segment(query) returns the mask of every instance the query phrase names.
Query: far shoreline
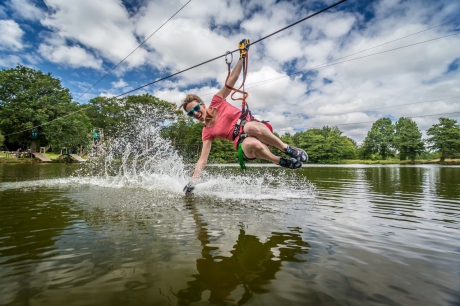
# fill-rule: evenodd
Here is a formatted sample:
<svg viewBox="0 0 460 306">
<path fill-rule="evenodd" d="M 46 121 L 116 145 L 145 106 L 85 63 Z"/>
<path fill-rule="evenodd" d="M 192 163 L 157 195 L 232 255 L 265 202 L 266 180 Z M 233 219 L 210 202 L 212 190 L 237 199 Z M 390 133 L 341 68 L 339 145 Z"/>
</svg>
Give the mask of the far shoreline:
<svg viewBox="0 0 460 306">
<path fill-rule="evenodd" d="M 343 160 L 337 163 L 314 163 L 308 162 L 303 164 L 306 165 L 379 165 L 441 165 L 448 166 L 450 165 L 455 166 L 460 165 L 460 159 L 447 159 L 441 163 L 439 159 L 427 160 L 420 159 L 413 162 L 408 160 L 402 161 L 395 159 L 389 160 Z M 35 158 L 27 158 L 7 157 L 3 154 L 0 153 L 0 164 L 46 164 Z M 239 167 L 239 163 L 216 163 L 210 162 L 207 166 L 219 167 Z M 57 154 L 45 154 L 52 160 L 48 164 L 61 163 L 65 163 L 64 159 L 59 159 Z M 245 166 L 250 167 L 271 166 L 277 167 L 277 165 L 263 162 L 255 163 L 248 162 Z"/>
</svg>

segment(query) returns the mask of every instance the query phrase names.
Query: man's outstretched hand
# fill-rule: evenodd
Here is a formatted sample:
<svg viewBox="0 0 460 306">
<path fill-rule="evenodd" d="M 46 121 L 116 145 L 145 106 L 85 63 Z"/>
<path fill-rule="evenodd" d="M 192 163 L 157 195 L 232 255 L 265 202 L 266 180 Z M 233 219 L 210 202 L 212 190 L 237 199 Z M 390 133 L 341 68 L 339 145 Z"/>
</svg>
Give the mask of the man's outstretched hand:
<svg viewBox="0 0 460 306">
<path fill-rule="evenodd" d="M 189 182 L 183 189 L 184 193 L 185 191 L 185 196 L 189 196 L 193 194 L 193 189 L 194 191 L 195 187 L 193 183 L 194 182 Z"/>
</svg>

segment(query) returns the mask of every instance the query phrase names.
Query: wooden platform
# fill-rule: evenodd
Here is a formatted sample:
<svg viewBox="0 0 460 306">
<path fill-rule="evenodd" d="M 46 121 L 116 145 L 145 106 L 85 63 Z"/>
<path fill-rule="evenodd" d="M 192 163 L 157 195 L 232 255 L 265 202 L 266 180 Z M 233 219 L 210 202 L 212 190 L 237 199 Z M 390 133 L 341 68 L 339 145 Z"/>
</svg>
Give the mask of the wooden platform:
<svg viewBox="0 0 460 306">
<path fill-rule="evenodd" d="M 86 159 L 81 158 L 79 155 L 75 154 L 70 154 L 71 157 L 76 160 L 80 162 L 86 162 Z"/>
<path fill-rule="evenodd" d="M 41 153 L 32 153 L 35 157 L 39 159 L 43 162 L 51 162 L 51 158 L 50 160 L 48 157 Z"/>
</svg>

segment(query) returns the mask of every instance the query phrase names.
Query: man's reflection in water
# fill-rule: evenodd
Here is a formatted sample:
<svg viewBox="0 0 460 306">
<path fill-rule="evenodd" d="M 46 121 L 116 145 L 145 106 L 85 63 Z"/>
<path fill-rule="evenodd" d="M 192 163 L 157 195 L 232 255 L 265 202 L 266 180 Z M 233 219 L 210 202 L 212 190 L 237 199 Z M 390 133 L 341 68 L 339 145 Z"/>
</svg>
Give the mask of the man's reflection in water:
<svg viewBox="0 0 460 306">
<path fill-rule="evenodd" d="M 293 229 L 288 233 L 272 233 L 265 243 L 261 243 L 257 237 L 250 235 L 246 235 L 244 230 L 241 230 L 233 250 L 231 257 L 214 256 L 210 254 L 219 248 L 209 246 L 210 236 L 207 231 L 207 223 L 201 220 L 201 216 L 197 211 L 194 203 L 188 203 L 187 207 L 192 213 L 197 226 L 198 237 L 202 246 L 202 258 L 196 260 L 198 274 L 191 276 L 195 279 L 187 283 L 189 287 L 178 292 L 179 305 L 187 305 L 201 300 L 203 291 L 210 290 L 209 302 L 213 304 L 224 304 L 235 301 L 229 299 L 230 294 L 241 285 L 244 291 L 236 304 L 244 305 L 255 293 L 261 294 L 269 291 L 263 287 L 275 279 L 275 274 L 280 271 L 283 261 L 294 262 L 302 262 L 306 261 L 296 257 L 297 254 L 307 254 L 310 247 L 307 242 L 302 241 L 299 228 Z M 277 249 L 278 257 L 273 253 Z"/>
</svg>

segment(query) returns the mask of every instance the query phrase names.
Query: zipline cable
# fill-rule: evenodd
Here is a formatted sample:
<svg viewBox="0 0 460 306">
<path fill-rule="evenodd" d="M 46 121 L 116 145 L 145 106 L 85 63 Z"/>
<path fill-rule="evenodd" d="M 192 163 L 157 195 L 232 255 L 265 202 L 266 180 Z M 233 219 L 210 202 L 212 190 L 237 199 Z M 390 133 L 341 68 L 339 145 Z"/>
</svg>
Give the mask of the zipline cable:
<svg viewBox="0 0 460 306">
<path fill-rule="evenodd" d="M 452 97 L 434 100 L 424 101 L 411 103 L 394 105 L 380 107 L 369 109 L 360 110 L 356 110 L 349 112 L 336 113 L 320 115 L 316 115 L 308 118 L 309 119 L 317 118 L 319 117 L 323 118 L 333 116 L 347 114 L 351 114 L 359 112 L 364 112 L 381 109 L 404 106 L 420 104 L 427 103 L 437 102 L 447 100 L 456 99 L 460 98 L 460 96 L 458 97 Z M 271 123 L 282 122 L 286 122 L 286 120 L 277 120 L 279 121 L 274 120 L 274 121 L 270 120 Z M 287 122 L 290 122 L 298 119 L 291 119 Z"/>
<path fill-rule="evenodd" d="M 416 116 L 408 116 L 405 118 L 412 118 L 410 119 L 416 118 L 420 118 L 434 116 L 440 116 L 454 114 L 460 114 L 460 111 L 455 111 L 457 112 L 452 112 L 437 114 L 424 115 Z M 332 126 L 340 126 L 353 125 L 362 124 L 373 123 L 376 121 L 374 120 L 375 121 L 357 122 L 351 123 L 335 124 Z M 288 128 L 282 128 L 277 130 L 285 130 L 292 129 L 294 130 L 299 129 L 303 129 L 322 128 L 320 127 L 292 127 Z"/>
<path fill-rule="evenodd" d="M 104 75 L 94 84 L 76 99 L 77 101 L 93 88 L 107 76 L 121 64 L 130 56 L 137 50 L 148 40 L 156 33 L 166 24 L 182 10 L 185 6 L 189 4 L 192 0 L 190 0 L 186 3 L 167 20 L 157 29 L 148 37 L 140 44 L 130 53 L 115 66 L 111 69 Z"/>
<path fill-rule="evenodd" d="M 116 98 L 120 97 L 143 88 L 159 82 L 177 75 L 190 70 L 198 67 L 213 61 L 226 56 L 227 54 L 232 53 L 239 51 L 239 49 L 235 49 L 237 50 L 229 51 L 222 55 L 218 56 L 206 61 L 188 68 L 167 76 L 141 86 L 116 96 L 114 97 Z M 348 0 L 342 0 L 338 2 L 323 9 L 289 25 L 283 28 L 261 38 L 250 44 L 253 45 L 280 32 L 285 30 L 304 21 L 324 12 Z"/>
<path fill-rule="evenodd" d="M 408 37 L 416 35 L 441 26 L 460 20 L 460 18 L 458 18 L 447 22 L 440 24 L 434 26 L 421 31 L 416 32 L 390 41 L 356 52 L 339 58 L 335 59 L 314 67 L 310 68 L 309 69 L 305 71 L 305 70 L 294 72 L 289 75 L 261 81 L 253 83 L 247 84 L 251 88 L 256 87 L 275 80 L 301 73 L 306 72 L 312 69 L 316 69 L 317 67 L 321 67 L 324 65 L 335 62 L 336 61 L 373 49 L 396 41 L 404 39 Z M 204 96 L 210 95 L 214 94 L 214 91 L 212 92 L 201 95 Z M 175 101 L 175 103 L 181 102 L 180 99 L 179 101 Z"/>
<path fill-rule="evenodd" d="M 151 85 L 167 79 L 182 73 L 203 65 L 218 59 L 226 56 L 227 54 L 232 53 L 239 51 L 239 49 L 231 51 L 196 65 L 188 68 L 167 76 L 154 81 L 131 90 L 118 95 L 112 98 L 118 98 L 127 94 L 138 90 Z M 325 8 L 302 19 L 268 35 L 259 39 L 251 44 L 252 45 L 259 42 L 280 32 L 308 19 L 313 17 L 330 9 L 348 0 L 342 0 L 338 2 Z M 48 124 L 55 121 L 69 116 L 84 110 L 89 107 L 85 107 L 77 111 L 55 119 L 50 121 L 27 129 L 6 135 L 4 136 L 9 136 L 17 134 L 34 129 L 35 128 Z M 84 95 L 87 91 L 80 96 L 80 97 Z"/>
<path fill-rule="evenodd" d="M 104 75 L 95 83 L 88 89 L 82 94 L 74 100 L 78 100 L 82 97 L 93 88 L 107 76 L 113 71 L 137 50 L 165 25 L 182 10 L 185 6 L 189 4 L 192 0 L 190 0 L 186 3 L 167 20 L 157 29 L 148 37 L 115 66 Z M 5 135 L 3 136 L 9 136 L 17 134 L 34 129 L 47 124 L 63 118 L 65 118 L 69 116 L 82 111 L 90 107 L 88 106 L 79 110 L 65 115 L 55 119 L 33 127 L 17 132 Z"/>
<path fill-rule="evenodd" d="M 383 51 L 352 59 L 347 60 L 340 62 L 327 64 L 306 70 L 293 73 L 296 74 L 305 73 L 305 72 L 318 69 L 343 63 L 360 59 L 365 58 L 376 55 L 393 51 L 409 47 L 444 38 L 451 36 L 460 34 L 460 32 L 455 33 L 436 38 L 416 43 L 396 48 Z M 60 117 L 55 119 L 36 126 L 13 133 L 4 136 L 8 136 L 21 133 L 42 126 L 46 125 L 60 119 L 62 119 L 84 110 L 90 107 L 90 105 L 79 110 Z M 262 81 L 266 83 L 278 80 L 279 79 L 289 77 L 289 76 L 284 76 Z M 247 88 L 251 88 L 259 86 L 264 84 L 258 84 Z M 124 93 L 117 96 L 111 98 L 117 98 L 126 94 Z"/>
<path fill-rule="evenodd" d="M 356 60 L 366 58 L 372 56 L 381 54 L 401 49 L 429 42 L 448 37 L 460 34 L 460 32 L 456 32 L 451 34 L 415 43 L 404 46 L 391 49 L 359 57 L 351 59 L 338 62 L 341 58 L 334 60 L 328 62 L 308 69 L 292 73 L 289 75 L 282 76 L 267 80 L 258 82 L 259 83 L 253 83 L 253 86 L 248 87 L 248 89 L 263 85 L 267 83 L 291 76 L 297 74 L 301 74 L 322 68 L 331 66 Z M 351 55 L 345 56 L 347 57 Z"/>
</svg>

